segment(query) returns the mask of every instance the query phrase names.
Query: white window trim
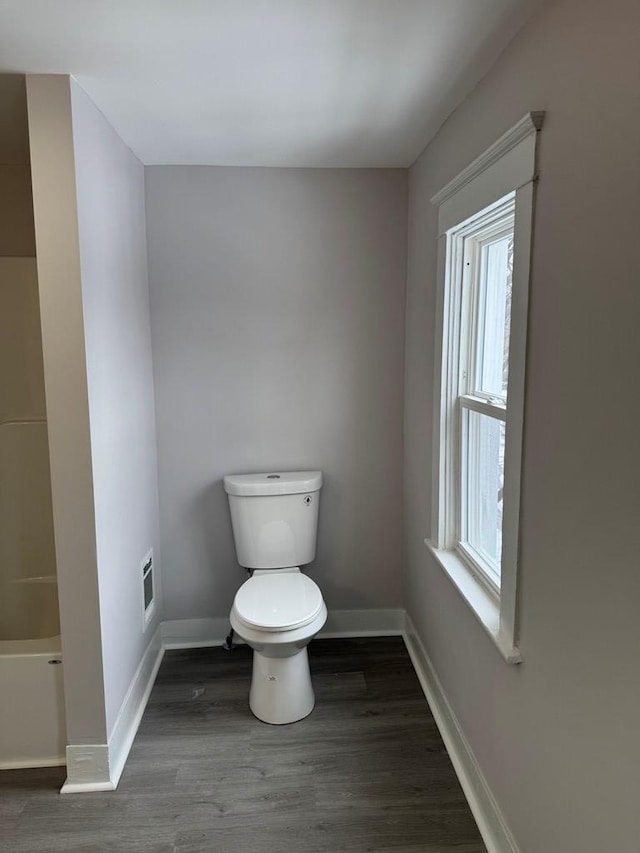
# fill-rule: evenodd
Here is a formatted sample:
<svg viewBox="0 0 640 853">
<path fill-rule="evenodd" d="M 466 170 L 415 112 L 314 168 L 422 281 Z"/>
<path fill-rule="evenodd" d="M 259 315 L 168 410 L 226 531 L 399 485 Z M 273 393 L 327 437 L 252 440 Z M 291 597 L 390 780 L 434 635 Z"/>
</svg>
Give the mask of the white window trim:
<svg viewBox="0 0 640 853">
<path fill-rule="evenodd" d="M 438 253 L 435 350 L 433 508 L 431 538 L 424 540 L 439 564 L 462 595 L 507 662 L 518 663 L 522 660 L 519 648 L 517 594 L 520 497 L 524 404 L 526 342 L 534 188 L 537 173 L 536 150 L 537 135 L 545 118 L 542 111 L 527 114 L 513 127 L 430 200 L 438 209 Z M 459 335 L 456 327 L 458 290 L 445 279 L 452 265 L 447 263 L 448 242 L 446 232 L 515 190 L 514 262 L 509 356 L 508 413 L 506 423 L 503 534 L 501 585 L 499 596 L 478 578 L 455 541 L 456 440 L 457 432 L 455 420 L 448 415 L 458 394 Z"/>
</svg>

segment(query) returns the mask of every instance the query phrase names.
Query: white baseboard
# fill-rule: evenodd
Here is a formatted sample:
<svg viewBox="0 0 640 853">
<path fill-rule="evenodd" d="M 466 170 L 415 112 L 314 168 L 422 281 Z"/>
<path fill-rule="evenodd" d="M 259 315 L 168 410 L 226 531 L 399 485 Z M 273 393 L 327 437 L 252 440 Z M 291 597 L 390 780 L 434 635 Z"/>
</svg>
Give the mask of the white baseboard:
<svg viewBox="0 0 640 853">
<path fill-rule="evenodd" d="M 160 624 L 150 641 L 133 678 L 109 738 L 109 769 L 111 782 L 117 786 L 140 723 L 159 668 L 164 654 Z"/>
<path fill-rule="evenodd" d="M 66 749 L 67 778 L 61 789 L 61 794 L 95 791 L 108 791 L 115 790 L 115 786 L 110 777 L 109 768 L 109 748 L 107 743 L 102 744 L 76 745 L 68 745 Z"/>
<path fill-rule="evenodd" d="M 92 782 L 72 783 L 66 781 L 59 792 L 62 794 L 89 793 L 104 792 L 110 792 L 116 789 L 114 785 L 110 782 Z"/>
<path fill-rule="evenodd" d="M 391 636 L 400 636 L 403 632 L 405 621 L 405 611 L 399 608 L 393 609 L 334 610 L 329 612 L 327 620 L 322 630 L 318 635 L 319 638 L 337 638 Z"/>
<path fill-rule="evenodd" d="M 340 610 L 330 611 L 326 623 L 318 637 L 323 638 L 389 636 L 402 636 L 404 625 L 404 610 L 398 609 Z M 230 630 L 230 624 L 227 617 L 169 620 L 162 623 L 162 640 L 165 649 L 178 649 L 204 647 L 222 645 Z M 235 642 L 242 643 L 237 637 Z"/>
<path fill-rule="evenodd" d="M 519 849 L 481 770 L 456 716 L 448 701 L 431 662 L 410 619 L 407 614 L 404 639 L 415 670 L 467 800 L 489 853 L 519 853 Z"/>
<path fill-rule="evenodd" d="M 158 626 L 143 656 L 133 677 L 113 728 L 108 744 L 78 745 L 67 745 L 67 778 L 61 790 L 61 794 L 115 790 L 117 786 L 140 723 L 164 653 L 160 626 Z"/>
<path fill-rule="evenodd" d="M 204 647 L 222 645 L 230 631 L 230 623 L 228 618 L 220 617 L 216 618 L 210 617 L 209 618 L 166 620 L 161 624 L 162 638 L 164 649 L 176 649 Z"/>
</svg>

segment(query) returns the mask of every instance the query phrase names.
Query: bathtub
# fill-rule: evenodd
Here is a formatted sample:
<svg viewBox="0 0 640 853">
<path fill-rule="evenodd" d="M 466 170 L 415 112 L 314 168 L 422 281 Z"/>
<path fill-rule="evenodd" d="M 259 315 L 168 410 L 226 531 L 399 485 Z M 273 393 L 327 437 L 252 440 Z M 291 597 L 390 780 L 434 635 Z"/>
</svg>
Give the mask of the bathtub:
<svg viewBox="0 0 640 853">
<path fill-rule="evenodd" d="M 46 419 L 35 418 L 24 420 L 6 420 L 0 423 L 0 769 L 59 765 L 65 763 L 66 739 L 54 538 Z M 0 284 L 7 286 L 0 263 Z M 6 377 L 0 376 L 0 386 L 7 387 Z M 17 398 L 20 388 L 16 385 L 13 396 Z M 18 381 L 11 371 L 11 382 Z M 3 326 L 0 333 L 10 334 Z"/>
<path fill-rule="evenodd" d="M 42 639 L 10 640 L 0 641 L 0 769 L 53 766 L 65 764 L 66 738 L 60 636 Z"/>
</svg>

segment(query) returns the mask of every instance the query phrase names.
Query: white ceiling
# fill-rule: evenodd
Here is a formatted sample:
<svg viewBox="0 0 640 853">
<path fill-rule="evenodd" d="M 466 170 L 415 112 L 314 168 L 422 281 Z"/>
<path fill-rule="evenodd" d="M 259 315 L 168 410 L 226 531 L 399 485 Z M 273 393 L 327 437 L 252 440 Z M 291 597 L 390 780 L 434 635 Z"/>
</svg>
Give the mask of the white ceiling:
<svg viewBox="0 0 640 853">
<path fill-rule="evenodd" d="M 27 0 L 0 0 L 0 72 L 72 73 L 139 158 L 146 164 L 188 164 L 362 167 L 409 166 L 442 122 L 485 72 L 540 0 Z"/>
</svg>

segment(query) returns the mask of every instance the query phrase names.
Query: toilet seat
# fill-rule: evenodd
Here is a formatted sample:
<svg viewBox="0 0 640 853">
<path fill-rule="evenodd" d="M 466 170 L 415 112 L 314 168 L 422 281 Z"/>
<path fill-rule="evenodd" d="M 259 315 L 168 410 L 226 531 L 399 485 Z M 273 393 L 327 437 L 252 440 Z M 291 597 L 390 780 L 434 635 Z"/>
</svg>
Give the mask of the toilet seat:
<svg viewBox="0 0 640 853">
<path fill-rule="evenodd" d="M 324 605 L 321 592 L 315 582 L 298 571 L 271 572 L 255 575 L 244 583 L 237 592 L 234 603 L 235 614 L 240 621 L 251 628 L 268 632 L 276 632 L 291 631 L 305 626 L 313 622 L 322 610 Z"/>
</svg>

